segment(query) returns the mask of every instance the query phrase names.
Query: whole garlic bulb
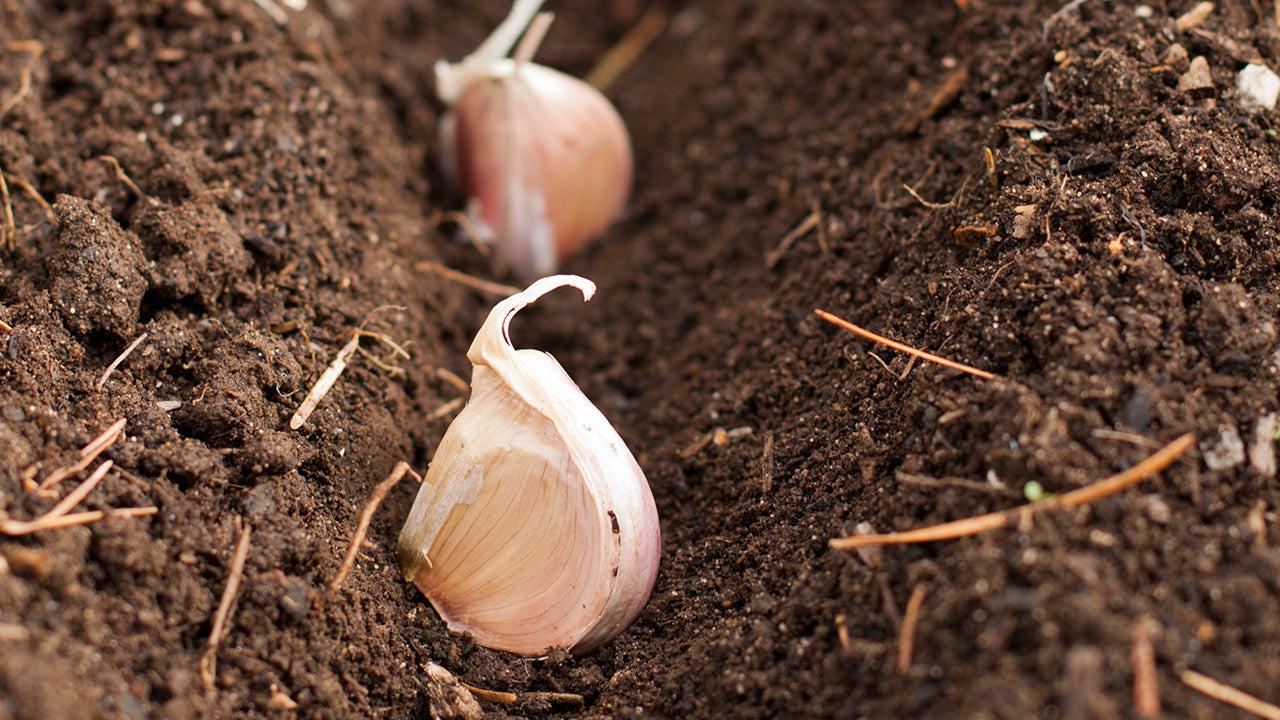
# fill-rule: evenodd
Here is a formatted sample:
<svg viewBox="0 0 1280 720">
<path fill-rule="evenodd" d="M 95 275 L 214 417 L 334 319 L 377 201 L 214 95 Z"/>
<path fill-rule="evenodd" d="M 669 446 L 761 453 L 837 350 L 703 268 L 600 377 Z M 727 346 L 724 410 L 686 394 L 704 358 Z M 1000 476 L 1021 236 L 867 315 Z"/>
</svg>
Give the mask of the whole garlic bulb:
<svg viewBox="0 0 1280 720">
<path fill-rule="evenodd" d="M 622 211 L 631 186 L 633 167 L 630 139 L 622 119 L 608 100 L 588 83 L 528 60 L 541 34 L 532 30 L 513 60 L 505 56 L 535 16 L 543 0 L 516 0 L 509 16 L 477 50 L 458 63 L 438 62 L 435 69 L 438 96 L 451 108 L 440 123 L 446 173 L 468 198 L 468 217 L 491 247 L 495 267 L 527 279 L 549 274 L 584 243 L 602 232 Z"/>
<path fill-rule="evenodd" d="M 509 339 L 509 323 L 518 311 L 551 290 L 571 284 L 589 300 L 596 286 L 582 277 L 563 275 L 544 278 L 494 306 L 467 354 L 473 365 L 472 396 L 443 437 L 398 540 L 399 563 L 404 576 L 420 588 L 452 630 L 471 633 L 480 645 L 531 656 L 556 645 L 583 655 L 611 640 L 637 617 L 653 589 L 660 551 L 660 534 L 655 503 L 642 471 L 616 431 L 549 354 L 529 349 L 515 350 Z"/>
</svg>

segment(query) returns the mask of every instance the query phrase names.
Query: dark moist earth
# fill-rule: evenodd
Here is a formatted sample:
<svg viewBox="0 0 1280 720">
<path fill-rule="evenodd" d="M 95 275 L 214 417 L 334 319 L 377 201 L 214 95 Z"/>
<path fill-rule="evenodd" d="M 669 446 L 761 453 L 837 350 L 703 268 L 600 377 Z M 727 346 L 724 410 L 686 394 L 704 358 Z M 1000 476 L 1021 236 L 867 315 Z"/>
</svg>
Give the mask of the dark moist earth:
<svg viewBox="0 0 1280 720">
<path fill-rule="evenodd" d="M 10 519 L 31 520 L 54 505 L 23 488 L 78 460 L 80 448 L 121 417 L 126 431 L 102 456 L 115 465 L 76 510 L 155 506 L 159 512 L 0 540 L 0 718 L 426 718 L 449 685 L 426 674 L 433 662 L 475 687 L 517 694 L 515 704 L 480 703 L 491 716 L 1133 718 L 1134 636 L 1149 635 L 1165 717 L 1219 718 L 1236 712 L 1179 682 L 1189 668 L 1280 703 L 1280 494 L 1271 439 L 1280 373 L 1280 171 L 1275 112 L 1245 112 L 1234 87 L 1245 62 L 1280 63 L 1271 4 L 1228 0 L 1193 29 L 1174 24 L 1194 2 L 930 2 L 785 0 L 671 3 L 665 32 L 609 90 L 633 131 L 639 173 L 628 217 L 567 267 L 601 285 L 588 306 L 561 292 L 522 317 L 518 344 L 551 350 L 618 427 L 646 471 L 663 520 L 663 561 L 653 597 L 634 627 L 592 657 L 513 658 L 452 634 L 394 567 L 394 543 L 416 488 L 402 482 L 378 509 L 354 571 L 337 594 L 328 591 L 369 494 L 400 459 L 424 470 L 463 392 L 435 369 L 467 376 L 466 345 L 496 297 L 426 271 L 429 261 L 487 277 L 486 263 L 440 215 L 460 205 L 441 180 L 431 63 L 464 55 L 506 14 L 507 2 L 316 0 L 280 25 L 250 0 L 0 0 L 0 156 L 13 220 L 0 259 L 0 500 Z M 1058 494 L 1129 468 L 1186 432 L 1196 444 L 1165 473 L 1116 497 L 967 539 L 860 553 L 828 549 L 827 539 L 863 530 L 896 531 L 1018 506 L 1031 483 Z M 565 0 L 539 59 L 582 74 L 638 20 L 643 5 Z M 372 336 L 300 431 L 288 423 L 309 388 L 360 326 L 408 349 L 408 360 Z M 861 340 L 816 318 L 815 307 L 997 375 L 984 381 Z M 207 688 L 200 671 L 242 527 L 252 528 L 238 592 Z M 908 669 L 898 669 L 903 620 L 913 593 L 920 610 Z M 107 366 L 146 334 L 104 384 Z M 56 486 L 65 495 L 88 471 Z"/>
</svg>

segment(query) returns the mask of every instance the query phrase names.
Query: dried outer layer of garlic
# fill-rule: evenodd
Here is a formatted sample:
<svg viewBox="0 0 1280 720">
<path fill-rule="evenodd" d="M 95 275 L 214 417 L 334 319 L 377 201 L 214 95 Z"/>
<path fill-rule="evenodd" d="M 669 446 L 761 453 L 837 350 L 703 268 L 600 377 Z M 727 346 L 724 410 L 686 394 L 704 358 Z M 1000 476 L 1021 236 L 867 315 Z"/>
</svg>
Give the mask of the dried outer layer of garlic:
<svg viewBox="0 0 1280 720">
<path fill-rule="evenodd" d="M 438 96 L 450 107 L 440 124 L 445 173 L 468 198 L 468 215 L 484 240 L 491 244 L 493 260 L 498 269 L 527 279 L 549 274 L 583 244 L 600 233 L 622 212 L 631 186 L 633 171 L 632 147 L 625 124 L 608 99 L 584 81 L 527 60 L 533 48 L 518 49 L 514 59 L 505 56 L 536 14 L 543 0 L 516 0 L 509 16 L 477 50 L 458 63 L 438 62 L 435 69 Z"/>
<path fill-rule="evenodd" d="M 567 647 L 575 654 L 586 654 L 608 642 L 635 620 L 653 589 L 660 551 L 660 533 L 655 504 L 643 472 L 613 427 L 548 353 L 513 348 L 508 324 L 517 312 L 552 289 L 571 284 L 589 300 L 596 286 L 582 277 L 563 275 L 544 278 L 496 305 L 480 329 L 468 353 L 473 369 L 471 400 L 446 431 L 400 536 L 398 549 L 401 571 L 420 588 L 452 630 L 471 633 L 480 645 L 527 655 L 539 654 L 550 647 Z"/>
</svg>

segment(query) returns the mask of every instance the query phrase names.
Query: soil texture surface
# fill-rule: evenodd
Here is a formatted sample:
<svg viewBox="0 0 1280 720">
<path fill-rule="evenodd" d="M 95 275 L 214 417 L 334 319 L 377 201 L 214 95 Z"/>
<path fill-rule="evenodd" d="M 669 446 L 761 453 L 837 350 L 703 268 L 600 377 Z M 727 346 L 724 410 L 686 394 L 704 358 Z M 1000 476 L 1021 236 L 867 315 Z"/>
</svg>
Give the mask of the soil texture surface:
<svg viewBox="0 0 1280 720">
<path fill-rule="evenodd" d="M 582 76 L 640 21 L 662 30 L 607 91 L 632 131 L 637 182 L 625 217 L 564 267 L 600 285 L 590 304 L 559 291 L 519 317 L 516 344 L 550 351 L 617 428 L 646 472 L 662 519 L 663 557 L 653 596 L 635 624 L 593 655 L 511 656 L 453 633 L 396 567 L 395 542 L 417 488 L 408 478 L 379 505 L 349 577 L 330 590 L 370 494 L 400 460 L 423 472 L 466 394 L 466 347 L 498 295 L 440 275 L 438 266 L 504 284 L 448 214 L 463 204 L 444 179 L 432 64 L 468 54 L 507 13 L 506 0 L 313 0 L 302 5 L 250 0 L 0 0 L 0 655 L 0 718 L 429 718 L 433 717 L 740 718 L 1129 718 L 1246 717 L 1183 683 L 1190 670 L 1280 704 L 1280 494 L 1274 446 L 1280 402 L 1280 152 L 1276 109 L 1251 107 L 1237 80 L 1247 65 L 1280 67 L 1280 37 L 1271 3 L 1228 0 L 1197 16 L 1194 1 L 694 0 L 658 3 L 550 0 L 557 17 L 537 60 Z M 856 550 L 832 549 L 832 537 L 908 530 L 1051 499 L 1131 468 L 1188 433 L 1191 447 L 1157 475 L 1095 503 L 1027 515 L 975 537 Z M 910 357 L 823 321 L 816 308 L 994 376 L 983 378 Z M 356 336 L 345 371 L 299 429 L 289 423 L 313 385 Z M 90 522 L 59 528 L 25 522 L 70 510 Z M 96 457 L 81 450 L 122 419 L 124 429 Z M 75 507 L 54 506 L 110 460 Z"/>
</svg>

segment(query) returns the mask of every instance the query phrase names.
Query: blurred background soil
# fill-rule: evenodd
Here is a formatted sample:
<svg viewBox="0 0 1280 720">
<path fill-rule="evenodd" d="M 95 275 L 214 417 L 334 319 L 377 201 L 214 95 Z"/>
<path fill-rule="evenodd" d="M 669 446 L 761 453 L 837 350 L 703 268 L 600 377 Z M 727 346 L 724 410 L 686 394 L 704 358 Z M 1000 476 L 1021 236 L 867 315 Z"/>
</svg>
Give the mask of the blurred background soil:
<svg viewBox="0 0 1280 720">
<path fill-rule="evenodd" d="M 587 306 L 563 292 L 520 317 L 517 344 L 552 351 L 616 425 L 646 470 L 663 520 L 664 556 L 654 596 L 634 627 L 592 657 L 513 658 L 452 634 L 395 568 L 394 543 L 416 488 L 401 482 L 378 510 L 353 572 L 337 593 L 328 590 L 371 489 L 402 459 L 424 471 L 460 397 L 469 340 L 497 296 L 441 277 L 431 262 L 501 282 L 443 214 L 461 204 L 442 181 L 431 64 L 467 54 L 507 12 L 506 1 L 318 0 L 279 19 L 251 0 L 0 0 L 0 228 L 0 508 L 10 519 L 33 519 L 54 505 L 27 488 L 79 459 L 80 449 L 122 417 L 125 433 L 101 455 L 115 464 L 77 510 L 156 506 L 157 513 L 0 539 L 0 718 L 428 718 L 441 684 L 426 673 L 433 662 L 476 688 L 516 693 L 516 703 L 481 702 L 491 716 L 1135 718 L 1133 636 L 1149 638 L 1164 717 L 1219 718 L 1234 712 L 1179 682 L 1189 668 L 1280 703 L 1280 496 L 1273 442 L 1278 405 L 1280 150 L 1275 111 L 1242 108 L 1235 81 L 1245 63 L 1280 64 L 1280 41 L 1271 4 L 1228 0 L 1191 23 L 1192 2 L 1101 2 L 693 0 L 655 5 L 663 33 L 608 90 L 634 134 L 638 181 L 627 217 L 566 267 L 601 286 Z M 1196 445 L 1160 476 L 1114 498 L 963 540 L 856 553 L 828 549 L 830 537 L 907 529 L 1020 505 L 1030 482 L 1055 495 L 1124 470 L 1186 432 Z M 551 0 L 558 16 L 539 61 L 582 75 L 651 8 L 644 3 Z M 818 307 L 910 344 L 995 373 L 988 381 L 914 360 L 820 321 Z M 288 421 L 316 379 L 360 327 L 404 348 L 371 336 L 301 430 Z M 200 672 L 223 592 L 233 574 L 242 579 L 207 683 Z M 913 593 L 919 612 L 909 666 L 898 667 L 903 621 Z M 242 572 L 231 571 L 242 528 L 252 528 Z M 104 371 L 142 337 L 104 383 Z M 64 495 L 88 470 L 56 486 Z"/>
</svg>

